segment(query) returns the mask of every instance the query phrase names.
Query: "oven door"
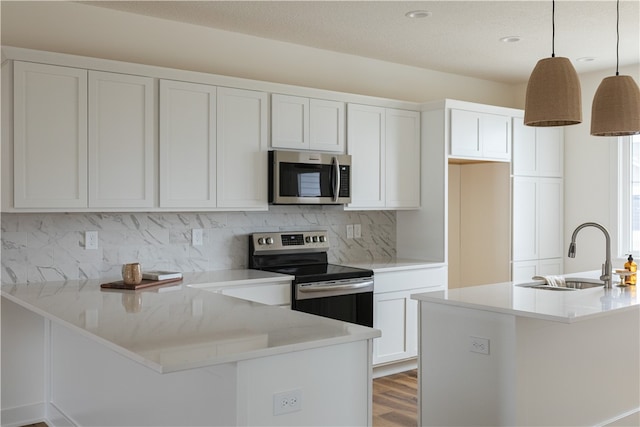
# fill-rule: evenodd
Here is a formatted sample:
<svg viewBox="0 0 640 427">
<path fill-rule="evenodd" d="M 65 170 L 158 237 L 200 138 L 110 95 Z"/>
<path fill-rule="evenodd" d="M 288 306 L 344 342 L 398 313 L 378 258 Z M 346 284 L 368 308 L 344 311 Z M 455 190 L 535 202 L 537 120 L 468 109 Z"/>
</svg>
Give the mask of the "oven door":
<svg viewBox="0 0 640 427">
<path fill-rule="evenodd" d="M 321 316 L 366 326 L 373 327 L 373 288 L 374 284 L 373 277 L 349 279 L 321 282 L 303 283 L 295 283 L 292 301 L 292 309 Z"/>
</svg>

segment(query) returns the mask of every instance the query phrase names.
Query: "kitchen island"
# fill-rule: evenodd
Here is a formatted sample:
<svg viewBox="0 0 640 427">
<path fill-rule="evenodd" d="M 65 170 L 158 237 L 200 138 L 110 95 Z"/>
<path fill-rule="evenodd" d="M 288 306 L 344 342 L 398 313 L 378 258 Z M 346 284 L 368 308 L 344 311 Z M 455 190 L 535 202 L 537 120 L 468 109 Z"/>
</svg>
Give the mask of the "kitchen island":
<svg viewBox="0 0 640 427">
<path fill-rule="evenodd" d="M 46 419 L 50 425 L 362 425 L 371 421 L 371 341 L 381 333 L 370 328 L 240 299 L 198 288 L 230 283 L 270 285 L 291 277 L 251 269 L 207 274 L 186 274 L 181 284 L 137 291 L 104 290 L 96 280 L 2 285 L 2 336 L 3 426 L 26 421 L 30 418 Z M 42 385 L 42 401 L 11 408 L 12 400 L 19 400 L 21 384 L 33 381 Z M 40 364 L 25 366 L 27 360 L 39 360 Z"/>
<path fill-rule="evenodd" d="M 638 425 L 640 409 L 640 299 L 635 286 L 605 289 L 601 286 L 577 290 L 542 290 L 515 285 L 511 282 L 412 295 L 420 304 L 420 350 L 419 355 L 420 425 L 495 426 Z M 593 277 L 593 273 L 573 275 Z"/>
</svg>

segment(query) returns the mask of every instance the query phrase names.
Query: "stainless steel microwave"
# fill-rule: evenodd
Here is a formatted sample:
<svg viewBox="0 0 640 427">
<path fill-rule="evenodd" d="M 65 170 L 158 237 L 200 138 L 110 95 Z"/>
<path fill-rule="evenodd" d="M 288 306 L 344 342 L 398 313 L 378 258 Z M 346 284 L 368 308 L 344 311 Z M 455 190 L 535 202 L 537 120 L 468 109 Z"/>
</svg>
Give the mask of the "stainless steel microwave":
<svg viewBox="0 0 640 427">
<path fill-rule="evenodd" d="M 345 204 L 351 202 L 351 155 L 295 151 L 276 151 L 269 151 L 269 202 L 273 204 Z"/>
</svg>

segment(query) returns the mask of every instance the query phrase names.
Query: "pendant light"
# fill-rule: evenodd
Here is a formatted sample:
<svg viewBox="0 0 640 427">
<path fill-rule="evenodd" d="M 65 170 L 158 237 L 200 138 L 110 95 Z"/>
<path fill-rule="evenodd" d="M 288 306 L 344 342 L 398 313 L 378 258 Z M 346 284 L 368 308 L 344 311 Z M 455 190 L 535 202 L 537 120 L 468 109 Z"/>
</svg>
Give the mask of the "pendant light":
<svg viewBox="0 0 640 427">
<path fill-rule="evenodd" d="M 581 101 L 581 90 L 578 75 L 568 58 L 562 57 L 555 57 L 555 0 L 552 3 L 552 57 L 539 60 L 531 74 L 527 86 L 525 104 L 524 123 L 529 126 L 546 127 L 578 124 L 582 122 Z"/>
<path fill-rule="evenodd" d="M 640 134 L 640 90 L 631 76 L 619 76 L 619 0 L 617 4 L 616 39 L 616 76 L 607 77 L 603 79 L 596 92 L 592 104 L 591 135 L 598 136 L 624 136 Z"/>
</svg>

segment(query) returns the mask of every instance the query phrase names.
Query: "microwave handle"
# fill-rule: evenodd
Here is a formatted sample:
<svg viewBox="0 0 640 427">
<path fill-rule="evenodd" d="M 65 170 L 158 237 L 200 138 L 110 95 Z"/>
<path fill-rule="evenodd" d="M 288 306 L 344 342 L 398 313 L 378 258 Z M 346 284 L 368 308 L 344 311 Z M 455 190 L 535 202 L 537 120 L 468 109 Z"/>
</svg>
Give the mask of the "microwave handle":
<svg viewBox="0 0 640 427">
<path fill-rule="evenodd" d="M 333 156 L 332 161 L 333 165 L 334 175 L 333 202 L 337 202 L 339 197 L 340 181 L 340 165 L 337 156 Z"/>
</svg>

